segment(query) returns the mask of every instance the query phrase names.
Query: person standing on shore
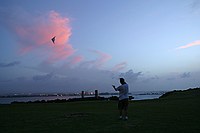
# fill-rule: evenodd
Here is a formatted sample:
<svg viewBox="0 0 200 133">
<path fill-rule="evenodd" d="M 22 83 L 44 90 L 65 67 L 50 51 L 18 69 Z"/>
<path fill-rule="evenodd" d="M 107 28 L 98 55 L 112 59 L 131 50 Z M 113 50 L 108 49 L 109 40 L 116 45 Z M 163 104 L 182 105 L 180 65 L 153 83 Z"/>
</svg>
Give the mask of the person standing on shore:
<svg viewBox="0 0 200 133">
<path fill-rule="evenodd" d="M 119 119 L 129 120 L 128 119 L 128 105 L 129 95 L 128 97 L 129 89 L 128 85 L 125 81 L 124 78 L 120 78 L 120 82 L 121 84 L 120 86 L 116 88 L 115 85 L 112 85 L 115 90 L 115 91 L 119 91 L 119 100 L 118 104 L 119 116 L 120 114 Z"/>
</svg>

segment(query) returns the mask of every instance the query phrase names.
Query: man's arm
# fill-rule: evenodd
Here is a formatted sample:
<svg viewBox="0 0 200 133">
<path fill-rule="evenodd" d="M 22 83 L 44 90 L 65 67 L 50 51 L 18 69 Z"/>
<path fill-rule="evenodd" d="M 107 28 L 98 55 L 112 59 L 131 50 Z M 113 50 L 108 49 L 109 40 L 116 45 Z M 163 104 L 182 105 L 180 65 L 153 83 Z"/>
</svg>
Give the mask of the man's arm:
<svg viewBox="0 0 200 133">
<path fill-rule="evenodd" d="M 117 90 L 116 88 L 115 85 L 112 85 L 112 86 L 115 90 L 116 92 Z"/>
</svg>

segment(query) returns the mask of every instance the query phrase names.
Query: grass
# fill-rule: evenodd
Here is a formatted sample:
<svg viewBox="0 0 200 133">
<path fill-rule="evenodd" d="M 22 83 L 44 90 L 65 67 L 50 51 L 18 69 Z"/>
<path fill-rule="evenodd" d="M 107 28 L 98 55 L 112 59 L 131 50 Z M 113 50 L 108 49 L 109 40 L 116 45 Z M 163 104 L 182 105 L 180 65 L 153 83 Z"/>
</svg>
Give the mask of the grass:
<svg viewBox="0 0 200 133">
<path fill-rule="evenodd" d="M 200 132 L 200 105 L 200 96 L 199 98 L 200 91 L 192 93 L 191 91 L 185 92 L 174 92 L 178 94 L 173 93 L 166 97 L 160 99 L 154 100 L 134 101 L 130 102 L 129 107 L 129 121 L 118 120 L 117 101 L 87 101 L 81 102 L 59 103 L 42 103 L 1 105 L 0 106 L 0 132 L 9 133 L 24 133 L 22 132 L 31 133 L 51 133 L 67 132 L 74 133 L 109 133 L 113 132 L 118 133 L 128 133 L 132 132 L 139 133 L 175 133 L 179 132 L 184 133 L 195 133 Z"/>
</svg>

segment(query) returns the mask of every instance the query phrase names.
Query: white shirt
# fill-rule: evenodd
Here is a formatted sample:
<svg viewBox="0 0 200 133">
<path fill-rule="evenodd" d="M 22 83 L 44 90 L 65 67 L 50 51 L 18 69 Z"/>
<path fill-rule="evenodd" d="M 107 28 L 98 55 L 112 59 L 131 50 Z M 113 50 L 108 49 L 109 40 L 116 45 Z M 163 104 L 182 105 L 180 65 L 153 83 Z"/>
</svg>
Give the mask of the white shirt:
<svg viewBox="0 0 200 133">
<path fill-rule="evenodd" d="M 128 94 L 129 90 L 128 84 L 122 84 L 124 85 L 120 85 L 120 86 L 116 88 L 116 91 L 119 91 L 119 100 L 121 100 L 129 98 Z"/>
</svg>

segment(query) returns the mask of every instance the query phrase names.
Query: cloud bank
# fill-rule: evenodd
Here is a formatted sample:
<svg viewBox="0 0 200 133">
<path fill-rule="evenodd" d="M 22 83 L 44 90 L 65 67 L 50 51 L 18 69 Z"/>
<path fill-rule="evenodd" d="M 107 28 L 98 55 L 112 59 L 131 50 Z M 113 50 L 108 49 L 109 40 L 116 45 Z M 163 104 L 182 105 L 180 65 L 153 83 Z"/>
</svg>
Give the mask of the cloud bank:
<svg viewBox="0 0 200 133">
<path fill-rule="evenodd" d="M 182 78 L 189 78 L 191 75 L 191 73 L 189 72 L 185 72 L 179 76 Z"/>
<path fill-rule="evenodd" d="M 127 71 L 128 72 L 122 73 L 118 76 L 120 77 L 124 77 L 122 78 L 128 79 L 126 80 L 130 82 L 134 82 L 139 78 L 137 77 L 141 76 L 142 72 L 136 72 L 136 73 L 132 71 L 134 70 L 131 69 Z"/>
</svg>

